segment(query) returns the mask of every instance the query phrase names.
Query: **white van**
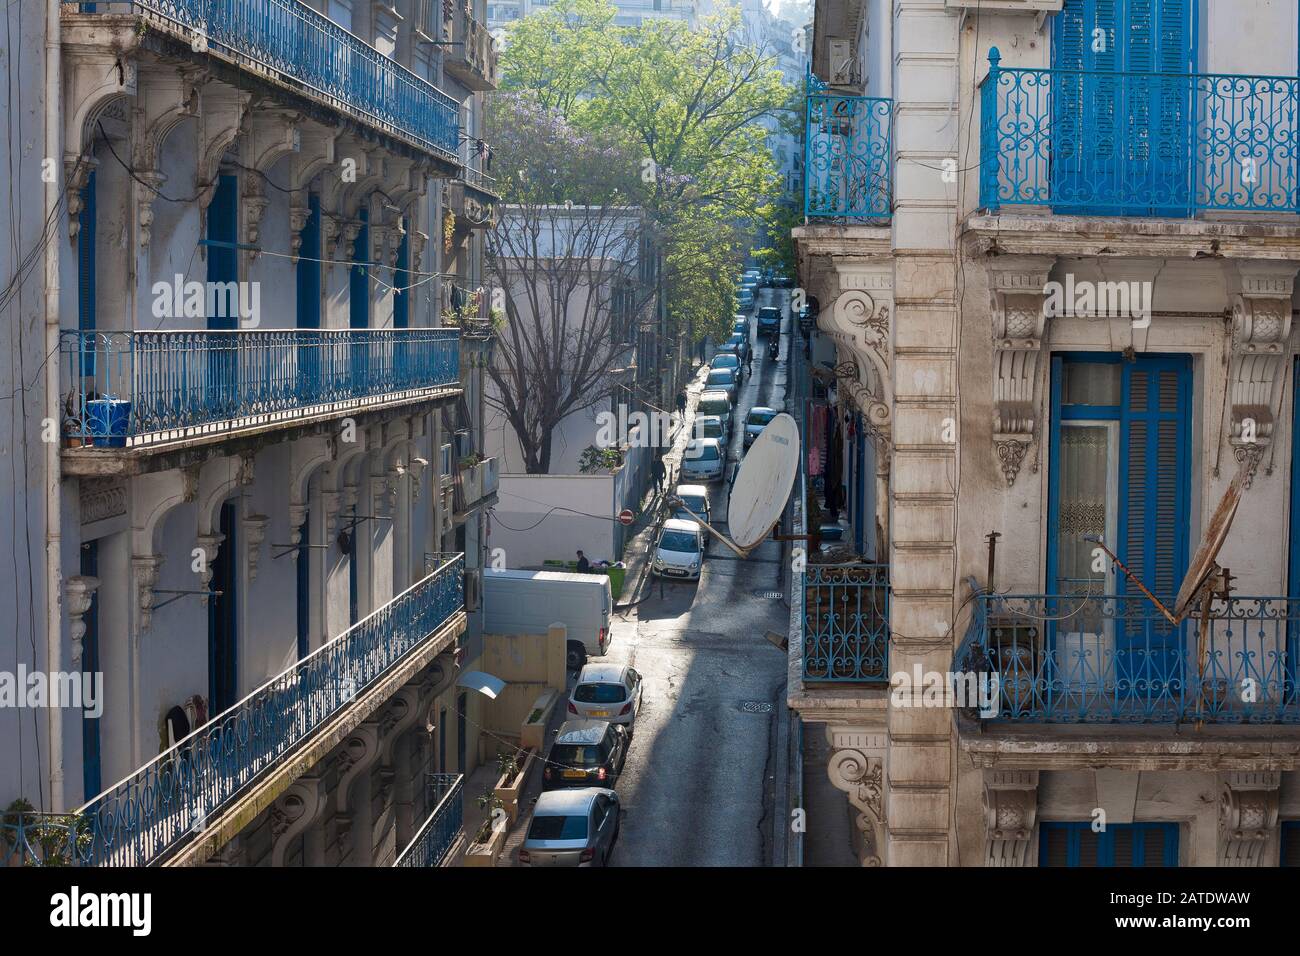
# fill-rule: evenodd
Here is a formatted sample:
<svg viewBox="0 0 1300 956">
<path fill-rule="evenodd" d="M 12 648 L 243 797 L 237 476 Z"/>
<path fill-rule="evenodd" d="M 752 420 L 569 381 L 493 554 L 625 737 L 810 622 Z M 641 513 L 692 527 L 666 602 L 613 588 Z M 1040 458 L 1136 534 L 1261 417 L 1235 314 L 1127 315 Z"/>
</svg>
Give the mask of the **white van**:
<svg viewBox="0 0 1300 956">
<path fill-rule="evenodd" d="M 484 632 L 495 634 L 545 634 L 552 623 L 564 623 L 568 629 L 567 666 L 571 669 L 581 668 L 589 655 L 604 655 L 610 645 L 613 602 L 609 579 L 606 575 L 540 571 L 485 569 L 483 575 Z"/>
</svg>

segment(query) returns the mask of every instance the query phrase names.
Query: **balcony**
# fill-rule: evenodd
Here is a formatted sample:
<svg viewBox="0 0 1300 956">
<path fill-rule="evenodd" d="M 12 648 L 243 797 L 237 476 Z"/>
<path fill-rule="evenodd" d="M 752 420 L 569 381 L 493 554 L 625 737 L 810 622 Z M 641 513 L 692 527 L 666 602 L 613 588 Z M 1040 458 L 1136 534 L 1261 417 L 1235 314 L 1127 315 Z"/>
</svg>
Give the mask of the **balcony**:
<svg viewBox="0 0 1300 956">
<path fill-rule="evenodd" d="M 1190 218 L 1203 214 L 1252 213 L 1267 218 L 1290 217 L 1299 211 L 1297 163 L 1300 156 L 1300 80 L 1294 77 L 1217 74 L 1126 73 L 1047 69 L 1001 68 L 996 47 L 989 54 L 990 70 L 980 86 L 981 132 L 980 205 L 994 214 L 1005 206 L 1032 206 L 1043 212 L 1072 215 Z"/>
<path fill-rule="evenodd" d="M 429 774 L 426 786 L 427 805 L 433 808 L 429 816 L 409 845 L 402 852 L 394 863 L 394 867 L 425 868 L 440 866 L 461 835 L 463 822 L 463 774 Z"/>
<path fill-rule="evenodd" d="M 471 4 L 465 0 L 452 0 L 443 7 L 450 15 L 444 18 L 444 36 L 449 44 L 444 62 L 444 70 L 468 89 L 478 92 L 496 90 L 498 83 L 498 53 L 495 40 L 488 31 L 485 23 L 475 17 Z"/>
<path fill-rule="evenodd" d="M 134 0 L 122 2 L 79 3 L 80 13 L 87 16 L 138 15 L 148 27 L 178 39 L 196 51 L 219 58 L 440 157 L 455 159 L 459 137 L 459 106 L 455 100 L 299 0 Z"/>
<path fill-rule="evenodd" d="M 803 630 L 803 678 L 806 683 L 888 683 L 889 603 L 889 566 L 879 564 L 819 565 L 810 563 L 802 576 L 801 594 Z"/>
<path fill-rule="evenodd" d="M 881 220 L 890 218 L 892 210 L 892 149 L 891 145 L 892 101 L 880 98 L 818 94 L 807 97 L 805 161 L 805 216 L 810 217 L 831 217 L 855 220 Z"/>
<path fill-rule="evenodd" d="M 215 849 L 241 829 L 268 797 L 265 784 L 279 783 L 282 791 L 293 779 L 287 768 L 296 764 L 298 775 L 325 756 L 340 737 L 381 706 L 396 689 L 436 655 L 463 626 L 464 556 L 449 557 L 409 589 L 273 679 L 74 813 L 77 821 L 68 831 L 67 845 L 59 851 L 71 862 L 82 865 L 143 866 L 165 862 L 189 841 L 203 837 Z"/>
<path fill-rule="evenodd" d="M 1292 724 L 1300 722 L 1300 692 L 1296 667 L 1300 621 L 1300 600 L 1277 597 L 1239 597 L 1213 601 L 1203 622 L 1201 613 L 1174 626 L 1144 598 L 1108 595 L 981 595 L 977 597 L 970 628 L 954 656 L 954 674 L 997 675 L 989 684 L 988 702 L 996 701 L 996 714 L 985 720 L 1010 724 Z"/>
<path fill-rule="evenodd" d="M 61 342 L 65 395 L 63 430 L 65 466 L 116 450 L 148 449 L 327 418 L 346 412 L 415 402 L 451 394 L 459 387 L 460 335 L 455 329 L 313 330 L 62 332 Z"/>
</svg>

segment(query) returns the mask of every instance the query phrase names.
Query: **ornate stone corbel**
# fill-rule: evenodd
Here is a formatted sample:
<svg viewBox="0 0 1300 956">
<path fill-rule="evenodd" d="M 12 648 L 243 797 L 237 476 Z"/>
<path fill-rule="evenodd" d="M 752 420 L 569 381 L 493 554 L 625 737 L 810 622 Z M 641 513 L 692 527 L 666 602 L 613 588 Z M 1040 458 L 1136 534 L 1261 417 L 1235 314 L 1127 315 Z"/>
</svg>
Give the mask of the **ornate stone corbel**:
<svg viewBox="0 0 1300 956">
<path fill-rule="evenodd" d="M 274 868 L 283 866 L 287 850 L 295 838 L 315 823 L 328 807 L 328 790 L 322 777 L 310 775 L 298 778 L 286 792 L 276 799 L 267 812 L 269 817 L 271 836 L 271 864 Z"/>
<path fill-rule="evenodd" d="M 1027 865 L 1028 850 L 1035 832 L 1039 771 L 1017 770 L 984 770 L 983 806 L 985 814 L 985 867 L 1023 867 Z"/>
<path fill-rule="evenodd" d="M 227 150 L 239 134 L 252 94 L 217 81 L 210 81 L 202 87 L 197 150 L 199 160 L 196 178 L 199 185 L 199 204 L 206 224 L 206 212 L 218 185 L 220 167 Z"/>
<path fill-rule="evenodd" d="M 100 583 L 99 579 L 91 576 L 75 575 L 67 578 L 64 583 L 64 589 L 72 646 L 71 660 L 74 665 L 79 665 L 83 656 L 83 643 L 87 628 L 84 617 L 90 608 L 94 595 Z"/>
<path fill-rule="evenodd" d="M 857 810 L 858 854 L 861 865 L 871 867 L 882 866 L 884 862 L 884 828 L 885 824 L 883 774 L 886 741 L 884 732 L 828 726 L 826 734 L 833 751 L 828 764 L 828 773 L 832 783 L 847 794 L 850 804 Z"/>
<path fill-rule="evenodd" d="M 243 212 L 245 235 L 245 242 L 250 245 L 257 245 L 260 240 L 260 223 L 270 202 L 264 193 L 262 183 L 254 176 L 250 176 L 247 181 L 241 201 Z M 248 252 L 250 259 L 256 259 L 259 250 L 251 248 Z"/>
<path fill-rule="evenodd" d="M 138 617 L 138 634 L 150 630 L 154 600 L 154 588 L 159 580 L 163 557 L 158 555 L 137 555 L 132 557 L 132 565 L 135 582 Z"/>
<path fill-rule="evenodd" d="M 65 158 L 65 177 L 68 195 L 69 237 L 75 244 L 80 228 L 80 214 L 84 208 L 85 200 L 85 190 L 89 182 L 90 175 L 98 165 L 98 161 L 92 156 L 88 155 L 80 157 L 80 163 L 74 154 L 71 158 Z"/>
<path fill-rule="evenodd" d="M 423 470 L 428 466 L 428 461 L 420 457 L 412 456 L 407 465 L 407 471 L 411 479 L 411 505 L 418 503 L 420 493 Z"/>
<path fill-rule="evenodd" d="M 988 263 L 993 339 L 993 370 L 994 404 L 993 441 L 997 461 L 1008 487 L 1013 486 L 1029 447 L 1035 436 L 1035 427 L 1040 417 L 1037 384 L 1047 318 L 1044 311 L 1045 288 L 1053 261 L 1050 257 L 1025 256 L 1021 257 L 998 257 Z"/>
<path fill-rule="evenodd" d="M 324 512 L 326 531 L 326 538 L 333 539 L 338 526 L 338 519 L 341 512 L 341 493 L 334 491 L 324 490 L 319 494 Z"/>
<path fill-rule="evenodd" d="M 1263 857 L 1278 830 L 1280 773 L 1276 771 L 1241 771 L 1221 774 L 1219 826 L 1219 865 L 1227 867 L 1253 867 L 1273 865 Z"/>
<path fill-rule="evenodd" d="M 357 256 L 356 241 L 360 234 L 362 223 L 358 220 L 343 220 L 340 225 L 340 235 L 339 242 L 343 260 L 352 260 Z M 364 258 L 369 261 L 368 253 Z"/>
<path fill-rule="evenodd" d="M 413 229 L 408 232 L 409 240 L 408 246 L 412 271 L 420 271 L 422 267 L 422 255 L 428 241 L 428 234 Z"/>
<path fill-rule="evenodd" d="M 247 557 L 248 571 L 250 580 L 256 580 L 260 560 L 261 546 L 265 539 L 267 526 L 270 519 L 267 515 L 253 514 L 244 517 L 241 522 L 247 549 Z"/>
<path fill-rule="evenodd" d="M 1232 353 L 1229 377 L 1231 412 L 1229 441 L 1236 461 L 1247 468 L 1245 487 L 1249 488 L 1265 449 L 1272 443 L 1276 416 L 1279 373 L 1285 361 L 1291 328 L 1291 299 L 1297 265 L 1293 263 L 1261 262 L 1241 262 L 1239 266 L 1241 288 L 1234 301 L 1232 328 Z"/>
<path fill-rule="evenodd" d="M 209 603 L 209 596 L 208 592 L 214 572 L 213 564 L 217 557 L 221 543 L 225 540 L 225 535 L 218 533 L 201 534 L 196 537 L 196 544 L 203 552 L 204 561 L 200 575 L 201 587 L 204 592 L 201 597 L 201 603 L 206 608 Z"/>
</svg>

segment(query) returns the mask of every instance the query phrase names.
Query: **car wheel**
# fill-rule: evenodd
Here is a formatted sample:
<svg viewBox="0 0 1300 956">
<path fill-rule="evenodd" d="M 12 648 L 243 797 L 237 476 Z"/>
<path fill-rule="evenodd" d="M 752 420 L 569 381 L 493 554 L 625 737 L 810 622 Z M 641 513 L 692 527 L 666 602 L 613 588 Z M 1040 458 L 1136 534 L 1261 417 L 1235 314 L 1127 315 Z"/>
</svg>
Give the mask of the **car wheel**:
<svg viewBox="0 0 1300 956">
<path fill-rule="evenodd" d="M 586 656 L 585 651 L 581 650 L 571 645 L 566 652 L 566 665 L 568 670 L 579 671 L 586 661 Z"/>
</svg>

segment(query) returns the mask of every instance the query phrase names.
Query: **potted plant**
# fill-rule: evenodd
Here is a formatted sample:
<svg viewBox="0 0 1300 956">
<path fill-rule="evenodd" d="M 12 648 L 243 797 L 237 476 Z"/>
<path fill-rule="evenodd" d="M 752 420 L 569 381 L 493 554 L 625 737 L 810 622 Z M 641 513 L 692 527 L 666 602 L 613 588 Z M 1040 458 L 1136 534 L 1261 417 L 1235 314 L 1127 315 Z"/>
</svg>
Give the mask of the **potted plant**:
<svg viewBox="0 0 1300 956">
<path fill-rule="evenodd" d="M 517 750 L 510 750 L 498 754 L 498 766 L 499 774 L 493 793 L 500 806 L 504 808 L 512 825 L 517 820 L 519 812 L 519 799 L 532 766 L 535 751 L 531 748 Z"/>
<path fill-rule="evenodd" d="M 25 866 L 59 867 L 75 865 L 74 857 L 85 856 L 93 841 L 89 817 L 76 814 L 38 814 L 27 800 L 20 798 L 9 804 L 0 820 L 0 862 Z"/>
<path fill-rule="evenodd" d="M 509 830 L 508 817 L 502 802 L 496 795 L 492 787 L 476 798 L 478 807 L 486 812 L 485 818 L 473 835 L 465 856 L 464 865 L 472 867 L 491 867 L 495 865 L 504 846 Z"/>
</svg>

